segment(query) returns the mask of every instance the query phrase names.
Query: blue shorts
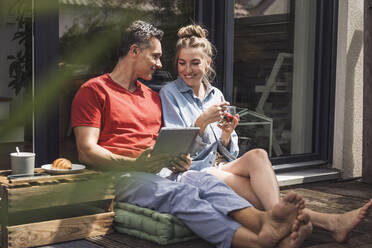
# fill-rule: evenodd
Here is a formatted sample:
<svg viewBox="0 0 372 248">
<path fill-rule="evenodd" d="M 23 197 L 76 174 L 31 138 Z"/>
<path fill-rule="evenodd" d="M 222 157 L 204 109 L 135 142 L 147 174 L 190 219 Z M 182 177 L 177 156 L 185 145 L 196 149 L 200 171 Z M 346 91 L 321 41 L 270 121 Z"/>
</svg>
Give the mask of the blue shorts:
<svg viewBox="0 0 372 248">
<path fill-rule="evenodd" d="M 205 172 L 195 171 L 188 171 L 180 174 L 171 180 L 157 175 L 139 172 L 127 173 L 122 176 L 116 187 L 116 200 L 126 202 L 143 207 L 149 208 L 164 213 L 169 213 L 175 216 L 181 220 L 195 233 L 199 236 L 220 248 L 227 248 L 231 246 L 232 239 L 236 231 L 241 225 L 227 215 L 232 211 L 241 209 L 252 206 L 249 202 L 239 196 L 230 188 L 226 184 L 215 177 Z"/>
</svg>

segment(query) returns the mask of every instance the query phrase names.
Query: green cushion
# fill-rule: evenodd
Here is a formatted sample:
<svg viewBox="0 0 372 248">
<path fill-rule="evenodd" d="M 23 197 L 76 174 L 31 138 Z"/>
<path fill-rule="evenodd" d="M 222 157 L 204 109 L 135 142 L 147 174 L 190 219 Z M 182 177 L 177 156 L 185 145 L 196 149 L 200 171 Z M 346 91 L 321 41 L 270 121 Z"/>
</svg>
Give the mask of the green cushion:
<svg viewBox="0 0 372 248">
<path fill-rule="evenodd" d="M 115 202 L 115 216 L 114 229 L 118 232 L 134 236 L 143 239 L 155 242 L 163 245 L 186 241 L 197 238 L 195 234 L 177 218 L 169 214 L 160 213 L 152 210 L 121 202 Z"/>
</svg>

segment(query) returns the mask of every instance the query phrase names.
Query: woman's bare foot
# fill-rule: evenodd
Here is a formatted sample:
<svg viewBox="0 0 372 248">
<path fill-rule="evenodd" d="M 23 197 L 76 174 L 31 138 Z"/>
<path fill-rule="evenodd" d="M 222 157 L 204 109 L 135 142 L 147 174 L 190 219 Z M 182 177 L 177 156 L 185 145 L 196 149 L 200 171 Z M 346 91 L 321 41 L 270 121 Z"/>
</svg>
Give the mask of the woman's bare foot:
<svg viewBox="0 0 372 248">
<path fill-rule="evenodd" d="M 312 232 L 313 227 L 312 226 L 309 215 L 305 213 L 300 212 L 292 227 L 292 232 L 279 243 L 278 248 L 299 248 L 304 241 Z"/>
<path fill-rule="evenodd" d="M 258 235 L 262 247 L 273 247 L 282 239 L 286 236 L 290 234 L 297 218 L 299 212 L 304 206 L 302 197 L 293 192 L 289 192 L 281 199 L 279 203 L 275 205 L 271 211 L 267 211 L 263 219 L 263 224 L 261 230 Z"/>
<path fill-rule="evenodd" d="M 363 206 L 361 208 L 350 211 L 343 214 L 332 214 L 330 218 L 332 218 L 332 219 L 329 230 L 330 231 L 332 232 L 332 237 L 338 242 L 345 242 L 347 239 L 349 234 L 363 219 L 367 217 L 372 209 L 372 199 L 370 199 L 370 201 Z"/>
</svg>

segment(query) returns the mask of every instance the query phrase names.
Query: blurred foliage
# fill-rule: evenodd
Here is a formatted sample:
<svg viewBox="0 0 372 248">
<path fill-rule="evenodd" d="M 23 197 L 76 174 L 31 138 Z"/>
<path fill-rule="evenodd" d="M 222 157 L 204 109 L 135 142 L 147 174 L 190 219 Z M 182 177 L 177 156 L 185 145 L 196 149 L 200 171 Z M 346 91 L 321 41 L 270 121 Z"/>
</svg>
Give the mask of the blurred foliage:
<svg viewBox="0 0 372 248">
<path fill-rule="evenodd" d="M 60 38 L 60 55 L 58 68 L 52 63 L 42 76 L 38 75 L 38 87 L 35 99 L 32 95 L 26 95 L 22 106 L 12 109 L 12 118 L 0 126 L 0 140 L 15 127 L 29 125 L 32 121 L 29 115 L 37 109 L 39 114 L 46 116 L 51 108 L 55 109 L 62 91 L 66 89 L 73 89 L 72 84 L 78 74 L 88 76 L 109 71 L 117 61 L 117 47 L 121 39 L 122 29 L 127 27 L 130 22 L 137 19 L 145 20 L 153 23 L 165 32 L 163 43 L 164 52 L 163 65 L 168 71 L 172 66 L 175 46 L 177 38 L 176 33 L 179 27 L 185 24 L 190 23 L 194 9 L 194 1 L 168 0 L 148 0 L 116 1 L 112 0 L 107 2 L 127 3 L 132 4 L 132 8 L 120 8 L 107 5 L 99 8 L 94 6 L 86 7 L 82 6 L 66 5 L 54 6 L 53 1 L 43 0 L 37 0 L 39 18 L 52 12 L 56 13 L 57 7 L 60 12 L 65 8 L 76 8 L 76 20 Z M 12 79 L 17 81 L 10 85 L 18 92 L 32 75 L 31 70 L 28 65 L 32 66 L 32 56 L 31 49 L 25 49 L 15 55 L 9 55 L 8 59 L 17 64 L 13 64 L 10 69 Z M 14 6 L 15 0 L 6 0 L 0 4 L 6 8 L 12 8 L 16 16 L 20 16 L 18 20 L 18 30 L 12 40 L 26 46 L 32 45 L 31 33 L 32 23 L 31 14 L 24 9 L 25 5 Z M 77 198 L 86 193 L 87 190 L 94 191 L 109 183 L 118 174 L 114 173 L 92 181 L 84 188 L 77 186 L 75 191 L 71 194 L 71 198 Z M 25 201 L 29 206 L 37 203 L 30 201 Z M 83 13 L 82 8 L 91 10 Z M 18 4 L 28 0 L 18 0 Z M 144 8 L 138 8 L 143 4 Z"/>
<path fill-rule="evenodd" d="M 38 17 L 52 13 L 60 13 L 60 20 L 64 10 L 68 8 L 75 10 L 73 23 L 60 38 L 60 56 L 58 69 L 53 63 L 37 84 L 43 86 L 37 89 L 37 97 L 26 96 L 24 104 L 13 110 L 12 119 L 0 127 L 0 138 L 9 132 L 13 127 L 25 125 L 31 123 L 28 113 L 32 113 L 35 107 L 41 113 L 46 114 L 49 109 L 55 106 L 63 89 L 75 89 L 72 84 L 78 75 L 88 77 L 110 71 L 117 60 L 117 48 L 120 43 L 122 31 L 134 20 L 140 19 L 151 22 L 164 31 L 163 46 L 163 67 L 170 71 L 173 66 L 174 49 L 176 42 L 178 28 L 192 21 L 194 10 L 194 1 L 166 0 L 156 0 L 108 1 L 104 7 L 90 6 L 84 6 L 61 4 L 57 6 L 52 1 L 44 0 L 37 0 Z M 22 11 L 25 5 L 14 5 L 15 0 L 4 0 L 1 7 L 12 8 L 13 13 L 29 13 L 23 18 L 31 18 L 29 12 Z M 23 53 L 19 56 L 25 64 L 31 65 L 32 57 Z M 130 7 L 122 8 L 113 6 L 112 1 Z M 31 71 L 27 69 L 22 72 L 29 76 Z M 19 41 L 26 42 L 18 33 Z M 13 66 L 15 71 L 20 72 L 19 67 Z M 28 0 L 16 0 L 20 4 Z M 13 60 L 18 56 L 13 56 L 8 58 Z"/>
<path fill-rule="evenodd" d="M 163 56 L 162 58 L 163 68 L 174 73 L 173 68 L 173 61 L 175 45 L 177 40 L 177 29 L 186 23 L 190 23 L 193 17 L 194 5 L 194 1 L 164 0 L 133 0 L 131 1 L 111 1 L 100 7 L 94 6 L 93 1 L 91 6 L 85 7 L 65 4 L 61 5 L 60 11 L 61 15 L 65 12 L 70 14 L 78 11 L 80 15 L 75 15 L 72 25 L 65 30 L 60 38 L 60 65 L 74 65 L 77 70 L 82 67 L 73 61 L 67 61 L 68 55 L 78 47 L 85 46 L 99 32 L 106 30 L 112 30 L 123 36 L 126 27 L 133 21 L 139 19 L 153 23 L 165 32 L 162 43 L 163 47 Z M 87 75 L 97 75 L 111 70 L 117 61 L 118 57 L 118 50 L 120 39 L 112 42 L 116 42 L 112 50 L 106 51 L 101 60 L 93 61 L 83 66 L 89 66 Z"/>
</svg>

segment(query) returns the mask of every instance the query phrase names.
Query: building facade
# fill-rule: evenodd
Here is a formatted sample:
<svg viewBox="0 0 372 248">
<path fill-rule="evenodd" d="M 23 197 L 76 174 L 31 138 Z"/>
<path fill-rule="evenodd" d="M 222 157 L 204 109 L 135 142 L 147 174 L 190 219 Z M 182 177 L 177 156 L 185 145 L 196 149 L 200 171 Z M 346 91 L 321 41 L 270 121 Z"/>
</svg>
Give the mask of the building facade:
<svg viewBox="0 0 372 248">
<path fill-rule="evenodd" d="M 156 90 L 165 82 L 177 77 L 173 62 L 177 28 L 195 22 L 203 25 L 209 32 L 209 38 L 216 47 L 215 65 L 217 76 L 214 85 L 221 89 L 230 103 L 237 106 L 241 117 L 241 125 L 237 128 L 241 152 L 258 147 L 265 149 L 278 173 L 282 170 L 299 171 L 308 168 L 332 168 L 338 170 L 343 178 L 353 178 L 362 176 L 363 125 L 363 1 L 333 0 L 197 0 L 177 1 L 135 0 L 131 1 L 113 0 L 55 0 L 51 1 L 23 0 L 20 4 L 4 3 L 1 25 L 1 44 L 0 61 L 0 123 L 1 169 L 9 168 L 9 154 L 17 145 L 24 150 L 37 152 L 37 167 L 63 156 L 77 162 L 73 133 L 69 125 L 69 116 L 72 98 L 82 83 L 89 78 L 111 70 L 117 58 L 116 49 L 122 29 L 132 21 L 138 19 L 151 21 L 166 32 L 163 42 L 163 69 L 155 74 L 153 81 L 145 82 Z M 33 6 L 30 11 L 26 11 L 28 6 Z"/>
</svg>

